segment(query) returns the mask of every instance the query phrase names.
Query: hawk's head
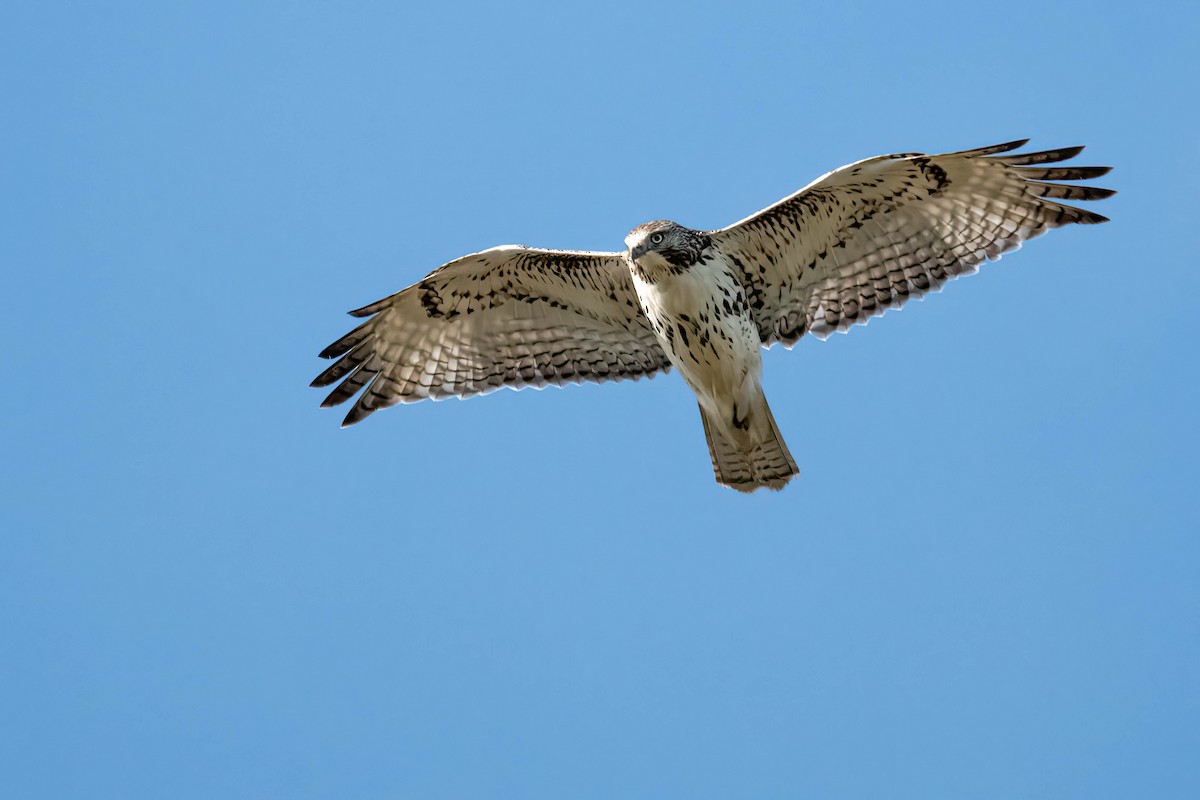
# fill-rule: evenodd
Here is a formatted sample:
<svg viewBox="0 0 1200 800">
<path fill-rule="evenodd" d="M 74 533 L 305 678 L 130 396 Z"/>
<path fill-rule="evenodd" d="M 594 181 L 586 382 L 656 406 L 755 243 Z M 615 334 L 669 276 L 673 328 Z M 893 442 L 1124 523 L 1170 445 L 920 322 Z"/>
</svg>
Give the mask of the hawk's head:
<svg viewBox="0 0 1200 800">
<path fill-rule="evenodd" d="M 687 228 L 672 221 L 658 220 L 639 225 L 625 237 L 630 262 L 643 279 L 652 281 L 662 274 L 680 274 L 699 260 L 704 250 L 711 242 L 707 234 Z"/>
</svg>

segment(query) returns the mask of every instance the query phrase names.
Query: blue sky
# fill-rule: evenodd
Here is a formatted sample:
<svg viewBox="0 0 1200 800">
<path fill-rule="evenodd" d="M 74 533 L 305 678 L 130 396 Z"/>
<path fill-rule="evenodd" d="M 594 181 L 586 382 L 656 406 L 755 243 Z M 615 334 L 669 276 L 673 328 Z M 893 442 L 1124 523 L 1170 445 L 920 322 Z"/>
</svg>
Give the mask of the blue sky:
<svg viewBox="0 0 1200 800">
<path fill-rule="evenodd" d="M 1104 2 L 1038 7 L 873 4 L 497 6 L 312 3 L 29 4 L 4 10 L 0 249 L 9 288 L 0 297 L 6 371 L 0 557 L 0 778 L 6 798 L 481 797 L 1193 798 L 1200 794 L 1200 570 L 1194 229 L 1200 164 L 1194 3 L 1139 8 Z M 1108 226 L 1057 231 L 935 296 L 840 336 L 765 353 L 765 389 L 802 473 L 783 493 L 742 496 L 714 484 L 693 397 L 678 377 L 397 407 L 347 431 L 306 384 L 323 366 L 315 354 L 352 323 L 341 313 L 401 288 L 452 257 L 502 243 L 613 250 L 636 223 L 665 216 L 696 227 L 720 227 L 786 195 L 830 168 L 877 153 L 960 149 L 1029 136 L 1035 146 L 1090 145 L 1080 163 L 1114 164 Z"/>
</svg>

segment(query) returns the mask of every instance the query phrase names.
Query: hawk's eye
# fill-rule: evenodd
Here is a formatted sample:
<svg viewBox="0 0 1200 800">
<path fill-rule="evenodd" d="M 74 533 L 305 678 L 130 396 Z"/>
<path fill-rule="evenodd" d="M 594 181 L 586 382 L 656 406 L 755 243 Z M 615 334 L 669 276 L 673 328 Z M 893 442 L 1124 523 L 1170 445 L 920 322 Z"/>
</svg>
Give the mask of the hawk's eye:
<svg viewBox="0 0 1200 800">
<path fill-rule="evenodd" d="M 650 237 L 653 244 L 660 244 L 663 240 L 664 236 L 660 233 L 655 233 Z"/>
</svg>

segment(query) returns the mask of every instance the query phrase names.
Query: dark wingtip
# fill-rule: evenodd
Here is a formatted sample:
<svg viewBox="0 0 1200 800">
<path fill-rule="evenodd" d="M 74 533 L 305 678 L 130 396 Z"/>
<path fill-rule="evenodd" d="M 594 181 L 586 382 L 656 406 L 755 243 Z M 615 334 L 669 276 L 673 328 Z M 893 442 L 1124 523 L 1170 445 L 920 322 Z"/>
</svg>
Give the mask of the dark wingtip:
<svg viewBox="0 0 1200 800">
<path fill-rule="evenodd" d="M 995 145 L 975 149 L 964 153 L 974 156 L 981 156 L 1007 152 L 1020 148 L 1027 144 L 1031 140 L 1028 138 L 1024 138 Z"/>
<path fill-rule="evenodd" d="M 1030 180 L 1049 180 L 1053 181 L 1068 180 L 1088 180 L 1104 176 L 1113 170 L 1110 166 L 1078 166 L 1056 167 L 1026 166 L 1009 164 L 1010 168 L 1023 177 Z"/>
<path fill-rule="evenodd" d="M 375 409 L 366 409 L 360 403 L 356 403 L 350 410 L 339 426 L 344 429 L 360 422 L 372 413 Z"/>
<path fill-rule="evenodd" d="M 1087 225 L 1094 224 L 1100 224 L 1110 222 L 1109 218 L 1100 214 L 1090 211 L 1071 206 L 1064 206 L 1063 208 L 1073 213 L 1074 217 L 1068 221 Z"/>
<path fill-rule="evenodd" d="M 377 313 L 389 304 L 393 296 L 376 301 L 362 307 L 346 312 L 351 316 L 360 318 L 370 316 Z"/>
<path fill-rule="evenodd" d="M 320 353 L 320 357 L 328 359 L 342 356 L 367 341 L 374 336 L 372 322 L 367 322 L 360 325 L 328 346 Z"/>
<path fill-rule="evenodd" d="M 1030 137 L 1026 137 L 995 146 L 995 152 L 1005 152 L 1023 147 L 1031 141 Z"/>
<path fill-rule="evenodd" d="M 1085 149 L 1083 145 L 1035 152 L 1003 156 L 997 157 L 997 161 L 1012 166 L 1020 166 L 1059 162 L 1069 160 L 1079 155 Z"/>
<path fill-rule="evenodd" d="M 1083 145 L 1071 146 L 1062 148 L 1058 148 L 1052 151 L 1046 151 L 1055 153 L 1055 161 L 1064 161 L 1072 159 L 1081 154 L 1087 147 Z"/>
</svg>

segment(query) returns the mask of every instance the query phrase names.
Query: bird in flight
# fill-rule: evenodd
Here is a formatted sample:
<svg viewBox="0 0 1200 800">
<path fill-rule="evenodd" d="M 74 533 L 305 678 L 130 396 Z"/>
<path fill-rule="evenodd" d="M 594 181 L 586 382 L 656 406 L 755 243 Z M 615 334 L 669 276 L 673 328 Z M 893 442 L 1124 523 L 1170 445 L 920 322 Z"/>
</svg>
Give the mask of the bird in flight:
<svg viewBox="0 0 1200 800">
<path fill-rule="evenodd" d="M 1107 217 L 1060 202 L 1099 200 L 1114 191 L 1064 182 L 1102 177 L 1110 167 L 1046 166 L 1074 158 L 1083 147 L 1016 154 L 1028 139 L 988 147 L 938 155 L 903 153 L 869 158 L 827 173 L 796 193 L 726 228 L 701 232 L 664 219 L 646 223 L 627 234 L 625 252 L 562 251 L 507 245 L 467 255 L 443 265 L 412 286 L 349 314 L 368 319 L 321 352 L 321 358 L 338 359 L 311 383 L 318 388 L 338 383 L 321 406 L 335 406 L 358 394 L 343 427 L 396 403 L 482 394 L 498 389 L 639 378 L 676 368 L 696 396 L 717 482 L 737 490 L 780 489 L 798 472 L 761 388 L 761 350 L 779 342 L 788 348 L 808 332 L 822 339 L 940 287 L 1053 227 L 1106 222 Z"/>
</svg>

